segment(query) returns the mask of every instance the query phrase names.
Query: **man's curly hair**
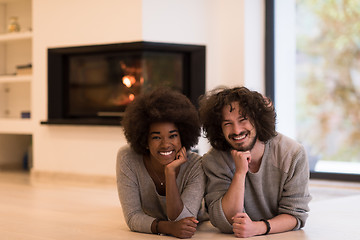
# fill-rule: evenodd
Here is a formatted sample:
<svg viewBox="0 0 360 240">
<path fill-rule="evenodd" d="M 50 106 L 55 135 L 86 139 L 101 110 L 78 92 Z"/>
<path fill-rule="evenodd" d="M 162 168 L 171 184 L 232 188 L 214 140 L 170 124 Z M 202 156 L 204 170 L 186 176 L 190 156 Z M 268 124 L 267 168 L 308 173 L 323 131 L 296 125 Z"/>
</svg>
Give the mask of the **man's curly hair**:
<svg viewBox="0 0 360 240">
<path fill-rule="evenodd" d="M 258 139 L 263 142 L 266 142 L 278 134 L 275 129 L 276 114 L 274 107 L 270 99 L 262 96 L 261 94 L 255 91 L 251 91 L 244 87 L 236 87 L 234 88 L 218 88 L 200 97 L 199 106 L 200 120 L 203 125 L 203 130 L 211 145 L 216 149 L 224 151 L 231 149 L 231 145 L 226 140 L 223 134 L 222 127 L 222 111 L 224 106 L 229 105 L 233 102 L 238 102 L 240 107 L 240 114 L 245 117 L 247 117 L 255 128 L 257 133 Z"/>
<path fill-rule="evenodd" d="M 148 137 L 150 125 L 157 122 L 170 122 L 175 124 L 179 131 L 182 146 L 184 146 L 187 150 L 198 143 L 198 139 L 201 133 L 201 127 L 197 110 L 195 107 L 187 97 L 181 93 L 167 88 L 158 88 L 149 93 L 145 93 L 139 96 L 137 96 L 133 102 L 127 106 L 122 122 L 126 139 L 134 151 L 140 154 L 148 154 L 149 150 L 147 149 L 148 143 Z"/>
</svg>

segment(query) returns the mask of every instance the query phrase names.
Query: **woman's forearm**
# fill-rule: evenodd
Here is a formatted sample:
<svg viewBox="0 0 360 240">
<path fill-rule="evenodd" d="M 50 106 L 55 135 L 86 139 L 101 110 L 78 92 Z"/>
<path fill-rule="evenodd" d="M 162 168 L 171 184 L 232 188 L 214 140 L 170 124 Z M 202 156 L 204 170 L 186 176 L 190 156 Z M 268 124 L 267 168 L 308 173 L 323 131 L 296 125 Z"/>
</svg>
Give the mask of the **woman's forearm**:
<svg viewBox="0 0 360 240">
<path fill-rule="evenodd" d="M 167 201 L 166 207 L 168 219 L 173 221 L 174 220 L 179 216 L 182 211 L 184 206 L 176 183 L 176 171 L 171 171 L 173 170 L 166 169 L 165 171 L 166 183 L 166 203 Z"/>
</svg>

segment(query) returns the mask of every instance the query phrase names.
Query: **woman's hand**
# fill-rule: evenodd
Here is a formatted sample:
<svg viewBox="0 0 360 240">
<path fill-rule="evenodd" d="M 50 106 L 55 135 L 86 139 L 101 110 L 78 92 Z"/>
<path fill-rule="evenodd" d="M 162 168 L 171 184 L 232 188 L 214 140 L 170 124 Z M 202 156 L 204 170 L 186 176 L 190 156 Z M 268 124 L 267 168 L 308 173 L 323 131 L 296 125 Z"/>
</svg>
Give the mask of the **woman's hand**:
<svg viewBox="0 0 360 240">
<path fill-rule="evenodd" d="M 166 191 L 166 203 L 167 215 L 170 220 L 175 220 L 181 213 L 184 207 L 179 190 L 177 185 L 176 180 L 177 173 L 179 170 L 180 165 L 187 161 L 187 158 L 186 151 L 185 147 L 182 147 L 177 153 L 174 161 L 173 161 L 165 166 Z"/>
<path fill-rule="evenodd" d="M 191 238 L 195 233 L 198 222 L 194 217 L 186 217 L 188 218 L 180 219 L 182 220 L 171 222 L 172 221 L 167 222 L 170 223 L 169 227 L 170 235 L 180 238 Z"/>
<path fill-rule="evenodd" d="M 165 170 L 172 170 L 174 171 L 180 166 L 187 161 L 187 156 L 186 149 L 187 148 L 183 147 L 177 152 L 175 159 L 170 163 L 165 166 Z"/>
</svg>

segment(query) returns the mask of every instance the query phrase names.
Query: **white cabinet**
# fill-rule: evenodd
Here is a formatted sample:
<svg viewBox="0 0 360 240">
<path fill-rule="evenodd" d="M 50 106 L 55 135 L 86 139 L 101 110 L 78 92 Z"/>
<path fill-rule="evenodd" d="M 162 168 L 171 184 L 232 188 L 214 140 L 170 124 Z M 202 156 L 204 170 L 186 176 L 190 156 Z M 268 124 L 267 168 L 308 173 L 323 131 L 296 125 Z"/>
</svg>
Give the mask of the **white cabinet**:
<svg viewBox="0 0 360 240">
<path fill-rule="evenodd" d="M 32 30 L 32 0 L 0 0 L 0 169 L 6 169 L 10 168 L 17 169 L 30 167 L 31 163 L 25 162 L 31 160 L 32 144 L 33 124 L 31 118 L 31 102 L 32 83 L 33 79 L 32 74 L 32 65 L 33 67 L 32 56 L 33 37 Z M 16 17 L 20 27 L 20 31 L 14 32 L 8 32 L 11 17 Z"/>
<path fill-rule="evenodd" d="M 32 17 L 32 4 L 31 0 L 0 0 L 0 90 L 0 134 L 4 133 L 11 134 L 28 134 L 32 132 L 31 125 L 31 102 L 32 76 Z M 16 17 L 21 30 L 17 32 L 9 32 L 9 25 L 12 17 Z"/>
</svg>

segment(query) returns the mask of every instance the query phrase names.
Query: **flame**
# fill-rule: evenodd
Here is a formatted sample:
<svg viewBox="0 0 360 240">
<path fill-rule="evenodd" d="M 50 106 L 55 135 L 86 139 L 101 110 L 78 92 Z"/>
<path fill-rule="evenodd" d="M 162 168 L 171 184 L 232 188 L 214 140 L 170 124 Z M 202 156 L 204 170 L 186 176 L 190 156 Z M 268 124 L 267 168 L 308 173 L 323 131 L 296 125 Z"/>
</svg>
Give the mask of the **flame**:
<svg viewBox="0 0 360 240">
<path fill-rule="evenodd" d="M 133 101 L 135 97 L 134 94 L 130 94 L 128 98 L 129 98 L 130 101 Z"/>
<path fill-rule="evenodd" d="M 123 77 L 122 80 L 123 84 L 129 88 L 133 85 L 136 81 L 135 77 L 130 75 L 127 75 Z"/>
</svg>

